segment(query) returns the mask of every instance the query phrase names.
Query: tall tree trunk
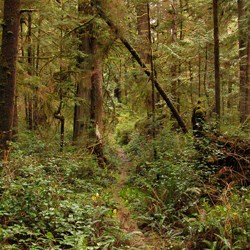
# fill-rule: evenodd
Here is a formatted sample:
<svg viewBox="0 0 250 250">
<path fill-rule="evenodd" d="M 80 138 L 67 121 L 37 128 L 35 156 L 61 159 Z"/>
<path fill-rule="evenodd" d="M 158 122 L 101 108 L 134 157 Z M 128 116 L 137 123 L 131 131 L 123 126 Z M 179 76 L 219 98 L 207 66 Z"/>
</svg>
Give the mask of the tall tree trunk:
<svg viewBox="0 0 250 250">
<path fill-rule="evenodd" d="M 247 24 L 244 19 L 246 19 L 245 11 L 244 10 L 245 6 L 244 5 L 245 1 L 243 0 L 239 0 L 237 1 L 238 5 L 238 20 L 239 40 L 239 60 L 240 58 L 239 66 L 240 75 L 239 73 L 240 80 L 240 84 L 239 97 L 240 97 L 239 104 L 240 118 L 240 122 L 242 123 L 246 120 L 247 116 L 247 79 L 246 75 L 247 71 L 247 60 L 246 62 L 247 55 L 247 28 Z"/>
<path fill-rule="evenodd" d="M 218 126 L 219 124 L 221 113 L 221 104 L 220 97 L 221 99 L 220 88 L 221 90 L 220 81 L 220 60 L 219 55 L 220 57 L 219 46 L 219 32 L 218 13 L 218 1 L 220 0 L 213 0 L 213 12 L 214 32 L 214 66 L 215 74 L 214 72 L 215 80 L 215 111 L 217 115 Z"/>
<path fill-rule="evenodd" d="M 154 81 L 156 76 L 155 71 L 154 63 L 153 59 L 152 40 L 151 28 L 150 21 L 150 6 L 148 2 L 147 4 L 147 8 L 148 26 L 148 35 L 150 54 L 150 60 L 151 78 L 151 95 L 152 121 L 152 127 L 151 131 L 152 135 L 152 138 L 155 139 L 156 133 L 156 124 L 155 105 L 155 90 Z M 153 154 L 155 160 L 157 157 L 157 150 L 155 145 L 153 143 Z"/>
<path fill-rule="evenodd" d="M 192 105 L 194 105 L 193 90 L 193 73 L 192 64 L 190 60 L 188 64 L 189 72 L 190 87 L 190 93 L 191 101 Z"/>
<path fill-rule="evenodd" d="M 18 97 L 16 94 L 15 96 L 14 109 L 13 124 L 13 131 L 12 136 L 13 141 L 17 141 L 18 137 Z"/>
<path fill-rule="evenodd" d="M 198 96 L 201 97 L 201 55 L 199 51 L 198 60 Z"/>
<path fill-rule="evenodd" d="M 33 118 L 34 120 L 34 130 L 35 128 L 36 130 L 40 123 L 44 122 L 44 117 L 46 116 L 42 113 L 44 113 L 42 109 L 41 108 L 39 113 L 39 104 L 38 91 L 38 87 L 36 86 L 34 90 L 33 110 L 34 112 Z M 35 51 L 36 59 L 34 59 L 34 67 L 35 75 L 38 76 L 39 76 L 39 65 L 40 59 L 39 61 L 40 52 L 40 48 L 41 30 L 42 20 L 40 16 L 39 15 L 38 23 L 37 42 Z"/>
<path fill-rule="evenodd" d="M 171 67 L 172 84 L 172 88 L 171 89 L 172 95 L 176 104 L 176 106 L 179 113 L 180 109 L 180 105 L 179 101 L 180 101 L 178 85 L 179 83 L 178 78 L 179 80 L 178 69 L 179 63 L 176 62 L 179 60 L 174 58 L 173 60 L 173 64 Z M 177 15 L 178 17 L 177 10 L 177 5 L 176 0 L 173 0 L 172 3 L 172 43 L 176 43 L 177 41 Z"/>
<path fill-rule="evenodd" d="M 247 83 L 247 95 L 246 108 L 247 106 L 246 110 L 246 114 L 249 118 L 250 114 L 250 17 L 248 17 L 248 35 L 247 52 L 247 67 L 246 71 L 247 77 L 246 75 Z M 250 6 L 248 10 L 250 13 Z"/>
<path fill-rule="evenodd" d="M 116 86 L 114 90 L 114 96 L 120 104 L 121 102 L 122 104 L 122 97 L 121 82 L 122 78 L 121 80 L 122 74 L 122 63 L 120 60 L 119 67 L 119 72 L 118 74 L 120 75 L 116 76 L 115 75 L 115 80 Z"/>
<path fill-rule="evenodd" d="M 102 136 L 103 132 L 103 87 L 102 62 L 98 54 L 97 43 L 96 39 L 92 39 L 92 54 L 94 58 L 92 66 L 91 84 L 92 84 L 91 88 L 90 103 L 91 103 L 90 108 L 90 117 L 91 125 L 90 129 L 89 138 L 92 143 L 91 147 L 93 148 L 93 151 L 96 155 L 100 166 L 103 166 L 105 159 L 103 151 L 103 140 Z"/>
<path fill-rule="evenodd" d="M 80 106 L 79 103 L 75 105 L 74 122 L 74 127 L 73 140 L 76 141 L 85 133 L 87 139 L 85 145 L 95 153 L 98 159 L 98 164 L 103 165 L 106 160 L 103 153 L 103 143 L 102 139 L 103 135 L 103 90 L 102 61 L 102 57 L 99 47 L 98 49 L 97 39 L 94 34 L 93 24 L 89 24 L 87 28 L 80 30 L 80 35 L 81 42 L 79 50 L 88 55 L 87 58 L 79 58 L 78 63 L 79 67 L 83 67 L 84 77 L 86 78 L 78 83 L 76 96 L 80 99 Z M 90 0 L 89 2 L 80 2 L 79 7 L 79 13 L 94 15 Z"/>
<path fill-rule="evenodd" d="M 230 73 L 228 76 L 228 84 L 227 88 L 228 92 L 227 105 L 228 110 L 232 110 L 231 109 L 233 105 L 232 106 L 233 101 L 232 103 L 232 98 L 231 93 L 232 95 L 232 88 L 233 84 Z"/>
<path fill-rule="evenodd" d="M 150 26 L 148 13 L 147 6 L 147 2 L 143 2 L 138 4 L 137 4 L 136 8 L 137 16 L 137 27 L 139 38 L 139 52 L 141 57 L 147 65 L 150 65 L 150 56 L 151 44 L 149 40 L 149 35 L 148 37 Z M 148 83 L 145 88 L 146 94 L 145 101 L 145 105 L 147 112 L 148 117 L 150 117 L 152 112 L 152 92 L 151 94 L 152 89 Z"/>
<path fill-rule="evenodd" d="M 206 43 L 205 52 L 205 59 L 204 68 L 203 83 L 205 96 L 207 97 L 209 103 L 209 96 L 207 90 L 206 81 L 207 83 L 207 79 L 208 63 L 208 47 Z"/>
<path fill-rule="evenodd" d="M 177 86 L 178 90 L 177 100 L 178 106 L 177 104 L 177 109 L 180 114 L 181 110 L 181 80 L 182 68 L 182 64 L 181 59 L 179 59 L 178 68 L 178 82 Z M 183 1 L 181 0 L 179 0 L 180 8 L 180 25 L 179 40 L 182 41 L 184 37 L 183 26 Z"/>
<path fill-rule="evenodd" d="M 0 69 L 0 112 L 1 116 L 0 123 L 0 159 L 6 159 L 8 152 L 9 147 L 8 143 L 12 138 L 12 131 L 14 111 L 15 88 L 16 84 L 16 65 L 18 42 L 19 27 L 20 9 L 20 0 L 4 0 L 4 16 L 3 21 L 2 44 L 1 48 Z"/>
<path fill-rule="evenodd" d="M 27 57 L 28 69 L 28 73 L 31 78 L 33 74 L 33 58 L 32 39 L 32 14 L 30 13 L 28 13 L 28 28 L 27 35 L 28 47 L 27 51 L 28 59 Z M 33 109 L 33 88 L 31 92 L 26 94 L 27 106 L 27 111 L 28 117 L 26 117 L 27 126 L 29 130 L 33 130 L 34 123 L 33 114 L 34 114 Z"/>
<path fill-rule="evenodd" d="M 82 70 L 79 75 L 79 79 L 77 80 L 76 93 L 76 101 L 74 111 L 74 116 L 73 137 L 73 143 L 87 138 L 82 138 L 87 136 L 87 131 L 89 128 L 90 116 L 89 112 L 90 102 L 91 80 L 91 61 L 90 57 L 92 52 L 91 47 L 91 41 L 92 25 L 91 23 L 85 28 L 79 29 L 78 35 L 80 42 L 79 47 L 79 51 L 86 55 L 85 58 L 79 56 L 77 62 L 78 67 Z M 79 2 L 78 9 L 79 15 L 82 15 L 82 13 L 91 14 L 92 12 L 90 5 L 87 3 L 85 3 L 80 0 Z"/>
<path fill-rule="evenodd" d="M 61 114 L 62 110 L 63 102 L 63 94 L 61 88 L 59 91 L 59 95 L 60 101 L 57 111 L 54 112 L 54 117 L 60 121 L 60 152 L 63 152 L 64 145 L 64 141 L 65 125 L 65 119 L 63 115 Z M 62 71 L 60 68 L 60 81 L 61 79 L 60 84 L 63 81 L 61 75 L 62 77 Z"/>
</svg>

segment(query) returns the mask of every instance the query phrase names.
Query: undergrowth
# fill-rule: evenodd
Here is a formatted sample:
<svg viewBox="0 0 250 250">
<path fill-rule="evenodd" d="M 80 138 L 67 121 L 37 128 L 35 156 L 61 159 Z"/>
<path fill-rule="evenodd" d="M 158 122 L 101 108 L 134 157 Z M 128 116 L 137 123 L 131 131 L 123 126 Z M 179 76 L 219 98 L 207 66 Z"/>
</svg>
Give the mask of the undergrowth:
<svg viewBox="0 0 250 250">
<path fill-rule="evenodd" d="M 114 182 L 114 178 L 110 174 L 109 169 L 104 169 L 99 167 L 92 155 L 82 150 L 77 150 L 70 147 L 65 149 L 64 153 L 59 153 L 55 151 L 55 145 L 47 143 L 32 135 L 22 139 L 21 142 L 13 145 L 11 162 L 1 167 L 0 188 L 0 241 L 1 249 L 74 249 L 78 250 L 87 249 L 127 249 L 128 241 L 126 236 L 120 228 L 117 220 L 113 213 L 115 205 L 111 202 L 110 195 L 105 190 Z"/>
<path fill-rule="evenodd" d="M 130 176 L 130 179 L 122 194 L 137 217 L 138 223 L 142 230 L 147 231 L 154 230 L 163 238 L 168 242 L 168 249 L 184 250 L 223 249 L 250 249 L 249 240 L 250 227 L 249 222 L 249 211 L 250 207 L 249 190 L 248 186 L 244 188 L 225 184 L 222 187 L 216 178 L 216 174 L 217 166 L 207 163 L 213 157 L 221 157 L 216 149 L 210 148 L 208 142 L 206 146 L 206 155 L 202 155 L 195 148 L 192 136 L 179 134 L 165 129 L 153 140 L 144 134 L 137 133 L 133 138 L 125 147 L 127 152 L 130 156 L 134 163 L 134 169 Z"/>
</svg>

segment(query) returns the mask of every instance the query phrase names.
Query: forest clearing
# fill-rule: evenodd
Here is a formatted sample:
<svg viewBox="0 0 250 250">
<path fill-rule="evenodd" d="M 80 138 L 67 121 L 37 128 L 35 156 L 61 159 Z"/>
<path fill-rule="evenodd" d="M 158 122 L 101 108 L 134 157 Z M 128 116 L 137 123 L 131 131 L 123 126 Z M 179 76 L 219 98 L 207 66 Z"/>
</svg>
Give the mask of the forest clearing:
<svg viewBox="0 0 250 250">
<path fill-rule="evenodd" d="M 82 250 L 243 250 L 250 250 L 250 40 L 250 2 L 246 0 L 112 0 L 0 0 L 1 33 L 0 90 L 0 250 L 59 250 L 63 249 Z"/>
</svg>

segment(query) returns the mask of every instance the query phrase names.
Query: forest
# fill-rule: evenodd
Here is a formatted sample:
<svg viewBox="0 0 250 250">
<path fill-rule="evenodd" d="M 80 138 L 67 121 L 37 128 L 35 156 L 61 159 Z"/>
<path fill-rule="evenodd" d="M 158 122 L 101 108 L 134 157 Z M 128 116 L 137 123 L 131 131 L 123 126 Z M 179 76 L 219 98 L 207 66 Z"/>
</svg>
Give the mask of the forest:
<svg viewBox="0 0 250 250">
<path fill-rule="evenodd" d="M 58 250 L 62 249 L 83 250 L 238 250 L 250 250 L 250 33 L 250 0 L 29 0 L 0 0 L 0 197 L 0 250 Z"/>
</svg>

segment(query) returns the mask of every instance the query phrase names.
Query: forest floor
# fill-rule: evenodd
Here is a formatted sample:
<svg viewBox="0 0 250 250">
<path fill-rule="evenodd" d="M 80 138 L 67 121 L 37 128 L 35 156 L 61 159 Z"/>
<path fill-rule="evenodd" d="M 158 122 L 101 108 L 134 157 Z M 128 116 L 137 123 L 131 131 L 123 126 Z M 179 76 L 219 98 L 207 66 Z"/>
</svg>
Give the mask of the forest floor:
<svg viewBox="0 0 250 250">
<path fill-rule="evenodd" d="M 136 221 L 135 217 L 132 211 L 128 207 L 124 199 L 121 197 L 120 192 L 125 188 L 127 181 L 129 177 L 129 173 L 132 167 L 132 164 L 123 150 L 123 149 L 119 148 L 117 153 L 121 163 L 120 165 L 119 174 L 116 182 L 111 188 L 113 195 L 113 199 L 117 205 L 117 210 L 116 215 L 122 229 L 126 234 L 131 235 L 129 238 L 129 245 L 132 247 L 129 249 L 157 250 L 166 249 L 161 247 L 161 239 L 153 232 L 142 232 L 139 228 Z"/>
</svg>

